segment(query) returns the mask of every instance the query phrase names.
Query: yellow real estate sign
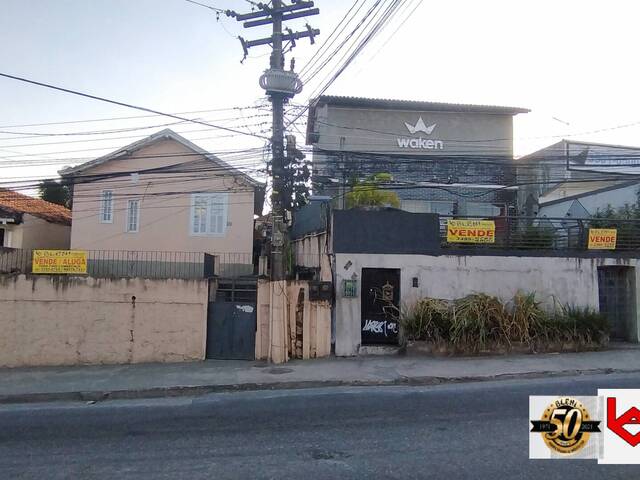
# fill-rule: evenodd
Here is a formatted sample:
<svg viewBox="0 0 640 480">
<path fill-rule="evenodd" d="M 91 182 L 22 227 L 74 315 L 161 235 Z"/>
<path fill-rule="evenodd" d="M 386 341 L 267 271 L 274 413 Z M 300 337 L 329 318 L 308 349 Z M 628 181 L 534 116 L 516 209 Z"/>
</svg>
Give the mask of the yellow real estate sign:
<svg viewBox="0 0 640 480">
<path fill-rule="evenodd" d="M 617 236 L 617 229 L 603 229 L 589 228 L 588 249 L 609 249 L 613 250 L 616 248 Z"/>
<path fill-rule="evenodd" d="M 454 243 L 495 243 L 495 222 L 487 220 L 457 220 L 449 219 L 447 222 L 447 242 Z"/>
<path fill-rule="evenodd" d="M 32 273 L 37 274 L 87 274 L 87 252 L 76 250 L 34 250 L 32 258 Z"/>
</svg>

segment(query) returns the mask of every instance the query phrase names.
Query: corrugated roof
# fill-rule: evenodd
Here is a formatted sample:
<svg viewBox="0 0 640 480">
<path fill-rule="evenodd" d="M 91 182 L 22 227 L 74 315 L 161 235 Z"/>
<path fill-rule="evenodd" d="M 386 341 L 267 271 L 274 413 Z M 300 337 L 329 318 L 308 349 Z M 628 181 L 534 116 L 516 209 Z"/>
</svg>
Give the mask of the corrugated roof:
<svg viewBox="0 0 640 480">
<path fill-rule="evenodd" d="M 311 102 L 314 104 L 328 104 L 338 106 L 361 108 L 394 109 L 401 109 L 421 111 L 433 111 L 454 112 L 477 113 L 504 114 L 515 115 L 521 113 L 526 113 L 531 110 L 525 108 L 488 105 L 460 104 L 393 99 L 384 99 L 344 96 L 321 96 Z"/>
<path fill-rule="evenodd" d="M 28 196 L 8 189 L 0 188 L 0 209 L 15 213 L 21 214 L 26 213 L 37 217 L 52 223 L 59 223 L 67 225 L 71 225 L 71 221 L 72 215 L 70 210 L 62 206 L 39 199 Z"/>
</svg>

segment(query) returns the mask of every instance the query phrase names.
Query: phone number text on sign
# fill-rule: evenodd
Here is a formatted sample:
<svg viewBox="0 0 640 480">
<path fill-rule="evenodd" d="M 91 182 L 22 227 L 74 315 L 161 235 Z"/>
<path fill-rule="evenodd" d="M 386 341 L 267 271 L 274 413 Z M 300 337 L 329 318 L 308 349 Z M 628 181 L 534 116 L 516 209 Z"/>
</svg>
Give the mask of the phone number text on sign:
<svg viewBox="0 0 640 480">
<path fill-rule="evenodd" d="M 34 250 L 32 258 L 32 273 L 37 274 L 87 274 L 87 255 L 86 251 L 72 250 Z"/>
<path fill-rule="evenodd" d="M 451 219 L 447 221 L 447 242 L 452 243 L 495 243 L 495 222 L 488 220 L 455 220 Z"/>
</svg>

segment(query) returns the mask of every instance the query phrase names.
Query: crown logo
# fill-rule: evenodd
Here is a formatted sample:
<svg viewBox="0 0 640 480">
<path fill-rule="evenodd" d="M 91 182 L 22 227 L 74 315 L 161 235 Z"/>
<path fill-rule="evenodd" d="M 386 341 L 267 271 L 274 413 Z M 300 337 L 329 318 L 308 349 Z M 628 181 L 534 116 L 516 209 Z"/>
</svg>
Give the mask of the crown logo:
<svg viewBox="0 0 640 480">
<path fill-rule="evenodd" d="M 406 127 L 411 134 L 414 134 L 418 132 L 422 132 L 428 135 L 432 133 L 435 128 L 437 124 L 433 124 L 427 127 L 420 116 L 415 126 L 409 123 L 405 122 Z"/>
</svg>

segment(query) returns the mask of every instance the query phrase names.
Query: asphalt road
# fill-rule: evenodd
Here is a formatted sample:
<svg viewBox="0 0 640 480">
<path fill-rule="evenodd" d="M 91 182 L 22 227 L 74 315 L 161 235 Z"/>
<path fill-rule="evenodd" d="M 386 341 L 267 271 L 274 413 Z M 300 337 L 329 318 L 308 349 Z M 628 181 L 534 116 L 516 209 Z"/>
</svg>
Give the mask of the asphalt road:
<svg viewBox="0 0 640 480">
<path fill-rule="evenodd" d="M 104 478 L 195 479 L 240 479 L 261 478 L 316 479 L 384 478 L 507 479 L 628 479 L 640 477 L 640 466 L 604 466 L 592 461 L 528 460 L 528 398 L 529 394 L 592 395 L 599 388 L 640 388 L 640 374 L 627 375 L 608 375 L 447 385 L 431 387 L 372 387 L 216 394 L 195 398 L 107 402 L 90 405 L 75 403 L 0 407 L 0 479 L 79 479 Z"/>
</svg>

